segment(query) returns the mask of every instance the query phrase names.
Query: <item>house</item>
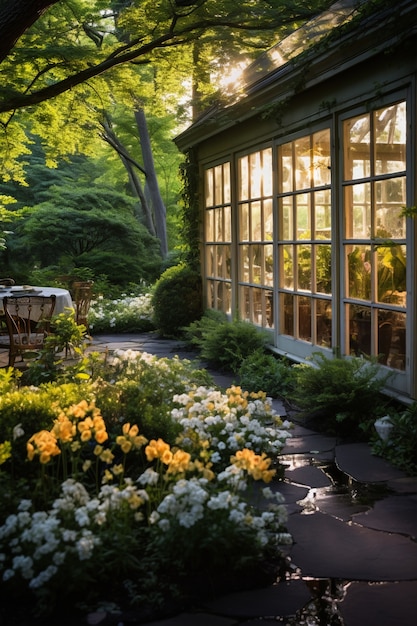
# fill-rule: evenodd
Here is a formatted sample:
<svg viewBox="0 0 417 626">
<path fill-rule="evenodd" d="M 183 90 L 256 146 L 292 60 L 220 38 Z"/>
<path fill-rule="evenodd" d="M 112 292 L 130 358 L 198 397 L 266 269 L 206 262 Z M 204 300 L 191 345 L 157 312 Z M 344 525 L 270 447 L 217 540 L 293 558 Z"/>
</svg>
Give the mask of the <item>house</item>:
<svg viewBox="0 0 417 626">
<path fill-rule="evenodd" d="M 314 353 L 377 356 L 383 372 L 391 371 L 386 391 L 407 402 L 417 398 L 417 147 L 417 2 L 410 0 L 361 2 L 342 0 L 270 49 L 246 69 L 241 85 L 230 95 L 207 111 L 176 139 L 177 146 L 198 166 L 201 230 L 201 263 L 204 287 L 204 306 L 238 316 L 268 331 L 274 351 L 302 363 Z"/>
</svg>

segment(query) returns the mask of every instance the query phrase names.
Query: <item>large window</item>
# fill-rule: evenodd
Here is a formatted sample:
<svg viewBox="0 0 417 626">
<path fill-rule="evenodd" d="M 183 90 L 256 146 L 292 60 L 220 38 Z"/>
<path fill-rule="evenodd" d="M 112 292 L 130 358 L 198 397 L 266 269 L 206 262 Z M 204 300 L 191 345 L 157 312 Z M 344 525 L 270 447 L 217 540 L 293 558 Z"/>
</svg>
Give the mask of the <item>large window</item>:
<svg viewBox="0 0 417 626">
<path fill-rule="evenodd" d="M 231 243 L 232 239 L 231 228 L 231 196 L 230 163 L 226 162 L 206 170 L 205 175 L 205 245 L 206 287 L 207 307 L 227 313 L 231 313 Z"/>
<path fill-rule="evenodd" d="M 396 369 L 405 369 L 406 323 L 406 221 L 402 213 L 406 203 L 406 110 L 405 101 L 399 103 L 348 119 L 343 123 L 343 145 L 344 167 L 343 197 L 344 211 L 343 219 L 344 235 L 343 243 L 345 275 L 345 325 L 344 350 L 346 354 L 378 356 L 380 362 Z"/>
<path fill-rule="evenodd" d="M 278 286 L 279 308 L 279 333 L 303 340 L 319 346 L 330 347 L 332 343 L 332 315 L 331 210 L 330 131 L 326 129 L 319 132 L 303 137 L 280 146 L 278 152 L 278 214 L 279 218 L 278 245 L 279 282 Z"/>
<path fill-rule="evenodd" d="M 260 326 L 273 327 L 273 245 L 272 148 L 267 148 L 253 152 L 238 159 L 238 240 L 239 304 L 241 318 L 252 322 Z"/>
</svg>

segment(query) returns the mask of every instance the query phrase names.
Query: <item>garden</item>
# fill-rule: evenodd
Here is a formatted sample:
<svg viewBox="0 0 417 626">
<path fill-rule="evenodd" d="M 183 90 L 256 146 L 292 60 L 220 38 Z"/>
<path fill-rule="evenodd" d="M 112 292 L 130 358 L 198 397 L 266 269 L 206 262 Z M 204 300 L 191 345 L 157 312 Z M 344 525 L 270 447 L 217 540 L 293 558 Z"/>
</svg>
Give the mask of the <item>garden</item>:
<svg viewBox="0 0 417 626">
<path fill-rule="evenodd" d="M 279 486 L 284 472 L 278 457 L 291 433 L 292 423 L 282 420 L 272 408 L 271 397 L 280 397 L 323 431 L 369 441 L 376 452 L 411 473 L 416 475 L 415 406 L 391 411 L 394 430 L 390 442 L 379 440 L 372 426 L 391 403 L 380 394 L 383 383 L 377 374 L 378 366 L 360 359 L 347 360 L 319 358 L 313 366 L 291 364 L 267 351 L 266 338 L 251 325 L 239 320 L 229 321 L 210 311 L 184 328 L 180 337 L 213 367 L 233 373 L 241 383 L 219 390 L 206 369 L 189 360 L 158 358 L 144 352 L 122 351 L 109 355 L 86 350 L 89 339 L 85 327 L 77 326 L 71 313 L 58 316 L 50 341 L 24 372 L 10 368 L 0 368 L 0 568 L 3 591 L 1 614 L 12 625 L 22 609 L 44 620 L 66 611 L 82 616 L 105 605 L 133 611 L 139 620 L 160 615 L 226 591 L 263 586 L 286 574 L 286 549 L 292 540 L 286 529 L 286 513 Z M 96 299 L 90 311 L 91 331 L 124 332 L 136 319 L 135 333 L 155 328 L 155 291 L 110 300 Z"/>
</svg>

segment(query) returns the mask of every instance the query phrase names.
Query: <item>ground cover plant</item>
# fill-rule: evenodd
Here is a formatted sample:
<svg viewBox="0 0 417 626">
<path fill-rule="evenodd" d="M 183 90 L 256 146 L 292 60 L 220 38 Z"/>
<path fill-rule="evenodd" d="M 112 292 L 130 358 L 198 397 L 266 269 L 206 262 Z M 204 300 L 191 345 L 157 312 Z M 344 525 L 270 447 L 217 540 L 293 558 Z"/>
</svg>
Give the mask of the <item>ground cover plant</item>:
<svg viewBox="0 0 417 626">
<path fill-rule="evenodd" d="M 81 379 L 74 372 L 72 381 L 61 371 L 56 380 L 34 387 L 24 386 L 12 369 L 0 371 L 0 575 L 7 598 L 0 610 L 0 616 L 7 620 L 8 605 L 41 614 L 59 607 L 60 613 L 74 606 L 84 612 L 110 600 L 120 607 L 157 610 L 169 602 L 180 604 L 224 580 L 236 580 L 250 573 L 255 575 L 241 585 L 263 584 L 272 564 L 274 577 L 282 566 L 281 546 L 290 539 L 285 530 L 285 513 L 275 476 L 279 473 L 275 459 L 289 435 L 290 424 L 279 419 L 265 393 L 249 393 L 236 386 L 224 391 L 215 388 L 207 373 L 180 359 L 160 359 L 148 354 L 128 351 L 115 354 L 114 358 L 94 354 L 80 361 Z"/>
<path fill-rule="evenodd" d="M 146 332 L 154 329 L 154 325 L 152 319 L 153 315 L 152 298 L 150 289 L 142 288 L 140 293 L 123 294 L 116 298 L 98 296 L 91 304 L 88 318 L 89 328 L 90 332 L 95 334 L 102 333 L 113 333 Z"/>
</svg>

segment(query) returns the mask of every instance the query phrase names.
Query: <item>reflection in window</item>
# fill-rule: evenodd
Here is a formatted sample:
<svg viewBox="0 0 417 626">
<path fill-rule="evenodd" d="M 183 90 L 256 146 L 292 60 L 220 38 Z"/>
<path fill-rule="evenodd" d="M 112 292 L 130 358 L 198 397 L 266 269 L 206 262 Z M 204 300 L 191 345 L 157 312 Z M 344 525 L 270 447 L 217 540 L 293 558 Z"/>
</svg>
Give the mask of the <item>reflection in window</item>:
<svg viewBox="0 0 417 626">
<path fill-rule="evenodd" d="M 406 140 L 406 110 L 404 101 L 345 121 L 343 126 L 344 186 L 344 234 L 345 294 L 347 327 L 345 353 L 376 356 L 381 363 L 396 369 L 405 369 L 406 283 L 406 222 L 402 212 L 406 202 L 405 152 Z"/>
</svg>

